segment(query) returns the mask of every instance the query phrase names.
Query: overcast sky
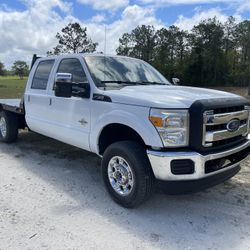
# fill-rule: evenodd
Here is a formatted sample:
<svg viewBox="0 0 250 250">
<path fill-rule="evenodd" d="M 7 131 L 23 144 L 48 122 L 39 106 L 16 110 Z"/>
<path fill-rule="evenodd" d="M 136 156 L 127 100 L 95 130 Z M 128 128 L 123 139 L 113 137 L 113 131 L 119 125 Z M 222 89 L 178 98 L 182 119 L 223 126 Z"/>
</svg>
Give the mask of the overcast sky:
<svg viewBox="0 0 250 250">
<path fill-rule="evenodd" d="M 29 63 L 33 54 L 45 55 L 47 51 L 52 49 L 56 44 L 55 34 L 70 22 L 79 22 L 88 28 L 88 34 L 94 42 L 100 43 L 97 50 L 104 51 L 105 24 L 107 28 L 107 52 L 113 54 L 118 45 L 118 40 L 124 32 L 129 32 L 137 26 L 142 24 L 153 25 L 157 28 L 174 24 L 183 29 L 190 29 L 201 20 L 207 18 L 217 16 L 219 20 L 224 21 L 231 15 L 236 17 L 238 21 L 245 19 L 250 19 L 250 0 L 137 0 L 76 0 L 72 1 L 52 0 L 0 0 L 0 60 L 9 68 L 15 60 L 24 60 Z"/>
</svg>

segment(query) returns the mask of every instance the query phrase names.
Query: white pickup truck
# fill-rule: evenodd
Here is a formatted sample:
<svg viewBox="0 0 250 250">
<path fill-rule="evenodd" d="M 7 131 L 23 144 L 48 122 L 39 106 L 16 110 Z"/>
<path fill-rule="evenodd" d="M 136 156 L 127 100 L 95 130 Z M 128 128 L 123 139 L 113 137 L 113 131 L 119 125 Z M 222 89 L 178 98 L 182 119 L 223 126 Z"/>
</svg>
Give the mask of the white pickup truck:
<svg viewBox="0 0 250 250">
<path fill-rule="evenodd" d="M 250 141 L 248 136 L 249 130 L 250 103 L 242 97 L 229 93 L 207 89 L 177 86 L 173 85 L 151 66 L 143 61 L 126 57 L 83 54 L 38 58 L 34 63 L 30 73 L 23 99 L 19 100 L 0 100 L 0 140 L 7 143 L 14 142 L 17 138 L 19 129 L 29 128 L 30 130 L 97 154 L 102 158 L 102 175 L 107 190 L 115 201 L 125 207 L 136 207 L 149 197 L 157 181 L 167 184 L 170 192 L 182 188 L 184 192 L 189 190 L 189 186 L 195 186 L 196 190 L 219 183 L 233 176 L 239 171 L 241 162 L 249 156 Z"/>
</svg>

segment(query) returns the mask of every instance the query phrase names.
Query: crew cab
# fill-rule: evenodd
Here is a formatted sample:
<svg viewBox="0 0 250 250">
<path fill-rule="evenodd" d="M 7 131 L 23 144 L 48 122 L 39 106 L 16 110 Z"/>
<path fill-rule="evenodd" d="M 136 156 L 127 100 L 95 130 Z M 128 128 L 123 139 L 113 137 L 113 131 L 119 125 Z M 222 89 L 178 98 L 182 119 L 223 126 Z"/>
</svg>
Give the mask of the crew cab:
<svg viewBox="0 0 250 250">
<path fill-rule="evenodd" d="M 156 183 L 165 183 L 169 188 L 171 192 L 182 187 L 184 192 L 189 190 L 189 186 L 195 186 L 197 190 L 220 183 L 234 176 L 240 169 L 240 163 L 248 157 L 250 148 L 249 131 L 250 104 L 245 98 L 233 94 L 209 89 L 179 86 L 172 84 L 150 65 L 144 61 L 127 57 L 96 54 L 73 54 L 41 58 L 35 58 L 22 100 L 0 100 L 0 141 L 8 143 L 16 141 L 19 129 L 27 129 L 94 153 L 102 157 L 102 175 L 106 189 L 115 201 L 125 207 L 136 207 L 150 197 Z"/>
</svg>

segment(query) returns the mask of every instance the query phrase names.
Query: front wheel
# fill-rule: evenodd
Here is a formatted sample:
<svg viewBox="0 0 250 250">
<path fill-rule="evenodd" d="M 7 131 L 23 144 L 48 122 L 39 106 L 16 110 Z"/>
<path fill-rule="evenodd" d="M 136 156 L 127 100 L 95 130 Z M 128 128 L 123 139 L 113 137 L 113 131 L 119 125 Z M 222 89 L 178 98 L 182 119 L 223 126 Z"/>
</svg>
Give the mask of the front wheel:
<svg viewBox="0 0 250 250">
<path fill-rule="evenodd" d="M 146 154 L 145 150 L 142 146 L 135 142 L 131 141 L 121 141 L 123 142 L 118 142 L 111 145 L 107 148 L 103 156 L 102 163 L 102 174 L 105 185 L 107 190 L 111 196 L 114 200 L 116 202 L 125 207 L 129 208 L 133 208 L 139 206 L 143 202 L 149 198 L 153 190 L 154 178 L 149 161 Z"/>
<path fill-rule="evenodd" d="M 15 142 L 18 136 L 18 119 L 16 115 L 6 111 L 2 111 L 1 113 L 0 111 L 0 141 L 8 143 Z"/>
</svg>

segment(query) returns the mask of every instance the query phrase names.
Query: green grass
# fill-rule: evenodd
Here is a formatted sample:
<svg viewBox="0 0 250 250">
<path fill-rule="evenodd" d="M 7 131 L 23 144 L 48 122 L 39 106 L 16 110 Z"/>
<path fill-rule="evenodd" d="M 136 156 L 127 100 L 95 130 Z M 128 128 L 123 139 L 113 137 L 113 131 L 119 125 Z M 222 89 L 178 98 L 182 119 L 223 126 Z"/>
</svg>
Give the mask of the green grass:
<svg viewBox="0 0 250 250">
<path fill-rule="evenodd" d="M 21 79 L 17 76 L 8 76 L 4 77 L 0 76 L 0 99 L 9 98 L 21 98 L 24 92 L 24 89 L 26 85 L 27 77 L 23 79 Z"/>
</svg>

